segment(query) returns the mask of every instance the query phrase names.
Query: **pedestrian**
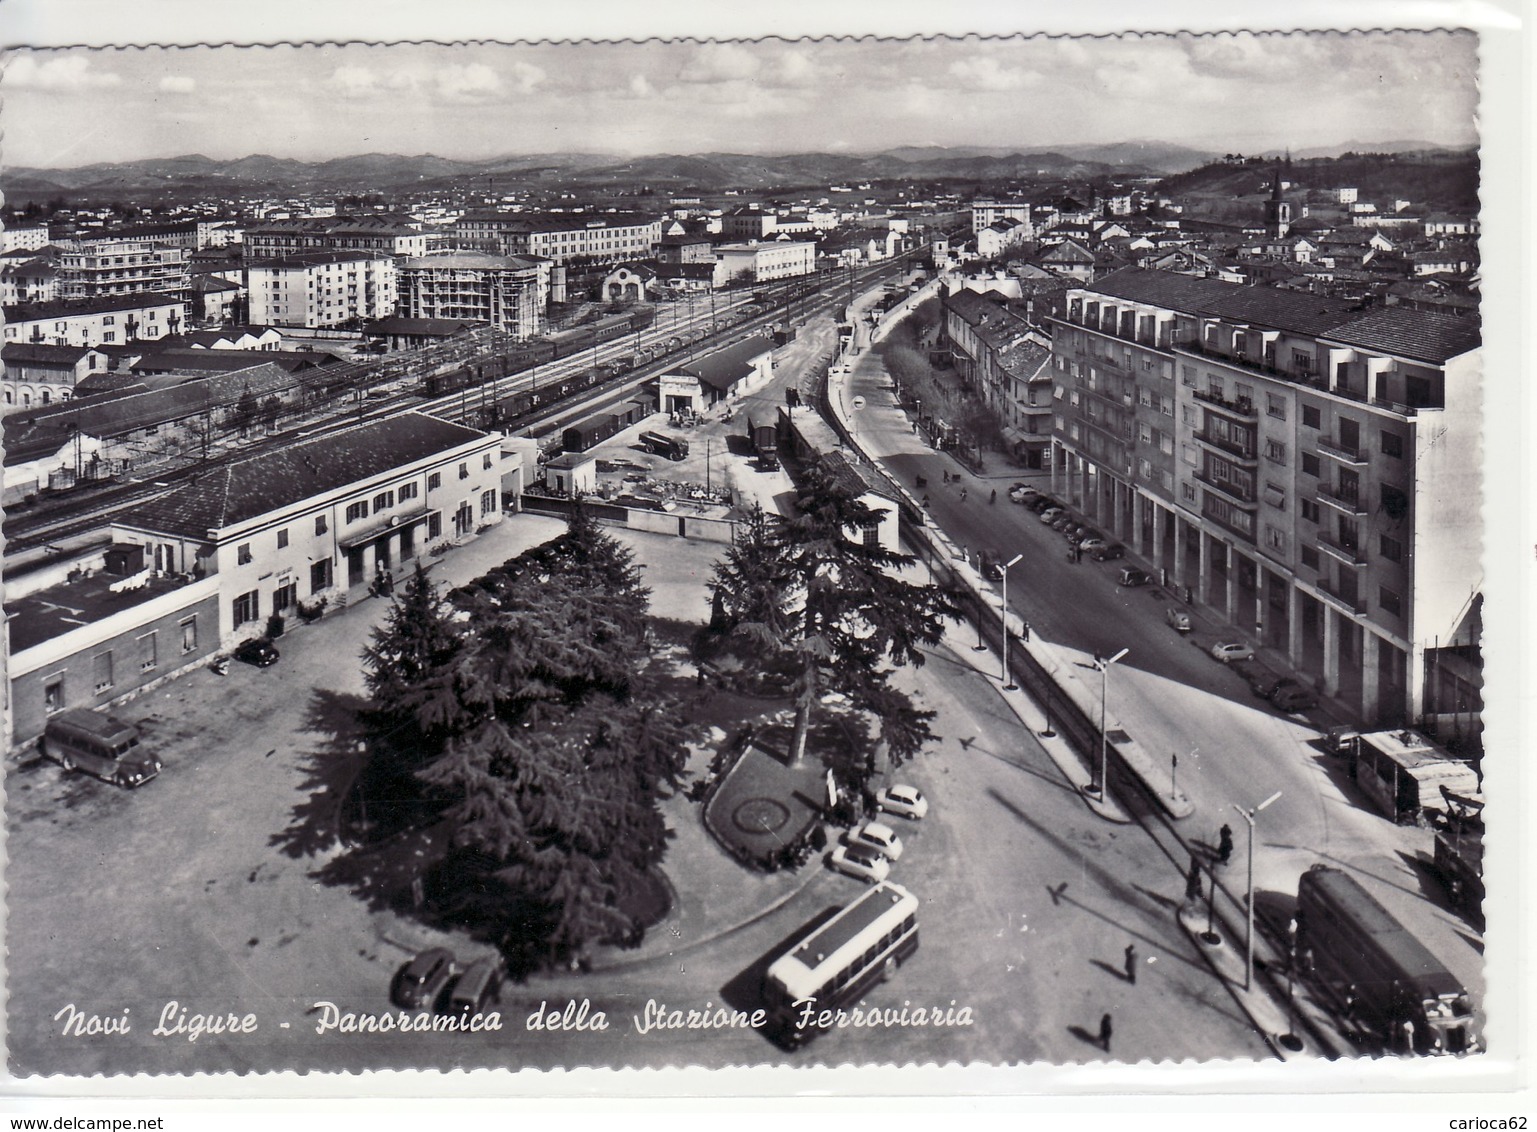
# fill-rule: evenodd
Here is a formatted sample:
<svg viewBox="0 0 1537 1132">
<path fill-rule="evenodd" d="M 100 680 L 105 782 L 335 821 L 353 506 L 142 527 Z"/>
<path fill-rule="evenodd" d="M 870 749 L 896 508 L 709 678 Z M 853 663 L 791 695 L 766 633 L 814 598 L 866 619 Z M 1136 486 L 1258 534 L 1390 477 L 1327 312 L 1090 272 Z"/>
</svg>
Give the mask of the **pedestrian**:
<svg viewBox="0 0 1537 1132">
<path fill-rule="evenodd" d="M 385 592 L 390 595 L 393 595 L 394 589 L 394 581 L 392 571 L 386 570 L 384 574 L 384 580 Z"/>
<path fill-rule="evenodd" d="M 1219 833 L 1218 857 L 1219 863 L 1226 865 L 1230 861 L 1234 846 L 1232 831 L 1230 826 L 1224 824 Z"/>
<path fill-rule="evenodd" d="M 1108 1012 L 1102 1015 L 1099 1028 L 1099 1041 L 1104 1051 L 1108 1055 L 1111 1050 L 1112 1028 L 1112 1016 Z"/>
<path fill-rule="evenodd" d="M 960 491 L 960 500 L 965 501 L 967 497 L 967 488 L 963 486 Z"/>
<path fill-rule="evenodd" d="M 1415 1053 L 1415 1026 L 1413 1020 L 1405 1019 L 1401 1025 L 1402 1038 L 1404 1045 L 1404 1053 L 1409 1054 Z"/>
<path fill-rule="evenodd" d="M 1195 903 L 1201 899 L 1203 889 L 1201 875 L 1200 860 L 1192 853 L 1190 865 L 1187 875 L 1186 890 L 1185 894 L 1187 902 Z"/>
<path fill-rule="evenodd" d="M 990 504 L 996 504 L 997 494 L 996 488 L 991 490 L 990 500 Z"/>
<path fill-rule="evenodd" d="M 1136 982 L 1136 967 L 1137 953 L 1134 944 L 1128 944 L 1124 952 L 1125 970 L 1127 981 L 1134 986 Z"/>
<path fill-rule="evenodd" d="M 923 508 L 928 509 L 930 506 L 930 500 L 928 495 L 924 494 L 922 498 L 922 504 Z"/>
</svg>

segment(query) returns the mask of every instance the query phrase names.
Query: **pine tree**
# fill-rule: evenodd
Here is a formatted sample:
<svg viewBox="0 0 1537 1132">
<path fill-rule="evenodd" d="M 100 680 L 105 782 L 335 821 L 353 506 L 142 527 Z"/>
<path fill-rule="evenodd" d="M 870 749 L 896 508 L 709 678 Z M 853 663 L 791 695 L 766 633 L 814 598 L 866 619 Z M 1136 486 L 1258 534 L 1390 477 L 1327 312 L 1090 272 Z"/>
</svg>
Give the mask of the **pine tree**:
<svg viewBox="0 0 1537 1132">
<path fill-rule="evenodd" d="M 387 750 L 389 758 L 412 764 L 435 755 L 450 734 L 458 708 L 453 673 L 464 642 L 464 632 L 453 620 L 453 611 L 441 598 L 420 562 L 390 607 L 383 624 L 375 629 L 363 659 L 364 677 L 372 703 L 364 713 L 365 726 L 377 745 Z"/>
</svg>

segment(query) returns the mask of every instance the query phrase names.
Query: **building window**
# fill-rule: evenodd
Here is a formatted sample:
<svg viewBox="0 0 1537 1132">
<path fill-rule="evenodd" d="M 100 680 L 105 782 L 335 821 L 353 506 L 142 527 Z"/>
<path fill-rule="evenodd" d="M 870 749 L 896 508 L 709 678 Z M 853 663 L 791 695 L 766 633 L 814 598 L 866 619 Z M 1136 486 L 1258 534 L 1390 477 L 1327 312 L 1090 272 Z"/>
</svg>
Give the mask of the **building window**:
<svg viewBox="0 0 1537 1132">
<path fill-rule="evenodd" d="M 151 671 L 158 665 L 158 647 L 157 642 L 158 632 L 153 631 L 141 636 L 137 640 L 141 671 Z"/>
<path fill-rule="evenodd" d="M 1267 459 L 1277 464 L 1286 465 L 1286 448 L 1284 443 L 1274 440 L 1266 440 L 1265 453 Z"/>
<path fill-rule="evenodd" d="M 1302 518 L 1307 521 L 1315 523 L 1319 522 L 1320 510 L 1317 501 L 1304 498 L 1299 500 L 1299 510 Z"/>
<path fill-rule="evenodd" d="M 1304 453 L 1301 457 L 1301 470 L 1304 474 L 1316 477 L 1319 475 L 1320 463 L 1318 455 L 1309 453 Z"/>
<path fill-rule="evenodd" d="M 407 482 L 400 484 L 396 492 L 398 501 L 402 503 L 418 497 L 418 485 L 414 482 Z"/>
<path fill-rule="evenodd" d="M 1174 448 L 1174 442 L 1171 434 L 1155 430 L 1160 451 L 1163 455 L 1172 455 Z"/>
<path fill-rule="evenodd" d="M 1383 609 L 1395 616 L 1402 616 L 1401 596 L 1385 587 L 1379 587 L 1379 603 Z"/>
<path fill-rule="evenodd" d="M 1153 439 L 1151 426 L 1144 422 L 1138 424 L 1138 442 L 1144 444 L 1149 444 L 1153 443 Z"/>
<path fill-rule="evenodd" d="M 493 458 L 490 452 L 485 452 L 483 455 L 483 470 L 490 470 L 493 466 Z"/>
<path fill-rule="evenodd" d="M 366 518 L 368 514 L 368 503 L 361 501 L 349 505 L 346 511 L 346 522 L 350 524 Z"/>
<path fill-rule="evenodd" d="M 111 688 L 114 682 L 113 673 L 113 655 L 110 650 L 97 654 L 93 659 L 94 691 L 99 694 Z"/>
<path fill-rule="evenodd" d="M 237 565 L 244 565 L 252 562 L 253 556 L 250 543 L 242 543 L 237 548 Z"/>
<path fill-rule="evenodd" d="M 1284 553 L 1287 548 L 1287 538 L 1283 531 L 1266 523 L 1265 528 L 1265 538 L 1267 546 L 1274 550 Z"/>
<path fill-rule="evenodd" d="M 275 612 L 282 613 L 293 607 L 297 601 L 297 584 L 291 581 L 277 588 L 273 595 L 273 607 Z"/>
<path fill-rule="evenodd" d="M 372 501 L 372 509 L 375 514 L 394 506 L 394 494 L 391 490 L 377 494 Z"/>
<path fill-rule="evenodd" d="M 324 558 L 312 563 L 310 567 L 310 589 L 312 594 L 318 593 L 331 587 L 332 583 L 332 562 L 330 558 Z"/>
<path fill-rule="evenodd" d="M 1403 458 L 1403 436 L 1383 430 L 1380 435 L 1382 453 L 1386 456 L 1397 458 Z"/>
<path fill-rule="evenodd" d="M 1197 376 L 1194 367 L 1186 365 L 1181 365 L 1181 382 L 1184 387 L 1193 388 L 1197 388 Z"/>
<path fill-rule="evenodd" d="M 1317 429 L 1321 429 L 1321 412 L 1319 408 L 1305 405 L 1302 408 L 1302 424 L 1307 427 Z"/>
<path fill-rule="evenodd" d="M 184 655 L 197 649 L 197 619 L 195 615 L 180 622 L 181 638 L 181 650 Z"/>
<path fill-rule="evenodd" d="M 440 537 L 442 532 L 442 521 L 440 513 L 434 513 L 428 516 L 427 529 L 427 536 L 429 540 Z"/>
<path fill-rule="evenodd" d="M 1274 393 L 1267 393 L 1267 414 L 1275 419 L 1286 420 L 1286 402 L 1283 397 Z"/>
<path fill-rule="evenodd" d="M 1303 566 L 1316 571 L 1319 567 L 1319 553 L 1315 547 L 1309 546 L 1303 546 L 1300 550 L 1300 559 Z"/>
<path fill-rule="evenodd" d="M 64 696 L 64 678 L 62 674 L 49 678 L 44 685 L 44 701 L 45 713 L 50 715 L 63 709 L 65 701 Z"/>
<path fill-rule="evenodd" d="M 1181 487 L 1182 498 L 1187 502 L 1194 503 L 1197 499 L 1197 494 L 1194 484 L 1190 482 L 1182 482 Z"/>
<path fill-rule="evenodd" d="M 497 493 L 496 489 L 489 489 L 481 493 L 480 504 L 480 509 L 482 516 L 493 514 L 497 511 Z"/>
<path fill-rule="evenodd" d="M 314 527 L 314 532 L 317 537 L 326 534 L 328 530 L 328 517 L 324 514 L 315 516 Z"/>
<path fill-rule="evenodd" d="M 259 616 L 259 592 L 254 590 L 238 596 L 234 599 L 232 607 L 233 617 L 233 623 L 235 627 L 257 620 Z"/>
<path fill-rule="evenodd" d="M 287 529 L 280 529 L 277 533 L 277 545 L 278 549 L 283 549 L 289 546 L 289 534 Z"/>
</svg>

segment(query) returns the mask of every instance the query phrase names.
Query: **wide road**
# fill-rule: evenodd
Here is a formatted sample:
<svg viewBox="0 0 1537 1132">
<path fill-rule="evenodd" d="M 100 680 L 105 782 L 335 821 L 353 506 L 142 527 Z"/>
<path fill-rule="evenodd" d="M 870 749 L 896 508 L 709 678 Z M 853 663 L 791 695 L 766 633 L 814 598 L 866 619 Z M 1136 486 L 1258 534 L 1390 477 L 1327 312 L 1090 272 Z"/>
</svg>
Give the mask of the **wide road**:
<svg viewBox="0 0 1537 1132">
<path fill-rule="evenodd" d="M 1154 759 L 1178 758 L 1177 786 L 1195 802 L 1195 813 L 1180 823 L 1180 833 L 1191 842 L 1214 847 L 1221 825 L 1232 826 L 1240 862 L 1246 849 L 1246 825 L 1232 807 L 1250 808 L 1279 791 L 1282 797 L 1260 814 L 1255 862 L 1257 905 L 1288 916 L 1299 874 L 1317 862 L 1348 869 L 1422 939 L 1480 1000 L 1484 986 L 1481 935 L 1448 905 L 1445 892 L 1420 861 L 1433 847 L 1427 830 L 1397 826 L 1380 814 L 1347 777 L 1343 761 L 1325 755 L 1310 743 L 1320 729 L 1301 716 L 1282 716 L 1254 694 L 1237 672 L 1211 659 L 1206 650 L 1224 637 L 1222 625 L 1192 608 L 1196 627 L 1187 639 L 1164 622 L 1164 610 L 1181 603 L 1156 586 L 1123 589 L 1115 583 L 1124 562 L 1068 562 L 1065 540 L 1027 508 L 1008 502 L 1008 487 L 1022 479 L 1049 491 L 1044 475 L 1011 473 L 994 458 L 989 474 L 974 476 L 951 457 L 927 447 L 895 404 L 890 381 L 875 354 L 864 352 L 846 383 L 845 404 L 859 440 L 915 495 L 928 494 L 932 521 L 973 556 L 984 549 L 1025 559 L 1010 571 L 1009 603 L 1038 635 L 1076 654 L 1081 663 L 1129 649 L 1107 678 L 1109 711 Z M 1101 675 L 1087 666 L 1080 675 L 1098 695 Z M 1242 894 L 1240 874 L 1227 883 Z"/>
</svg>

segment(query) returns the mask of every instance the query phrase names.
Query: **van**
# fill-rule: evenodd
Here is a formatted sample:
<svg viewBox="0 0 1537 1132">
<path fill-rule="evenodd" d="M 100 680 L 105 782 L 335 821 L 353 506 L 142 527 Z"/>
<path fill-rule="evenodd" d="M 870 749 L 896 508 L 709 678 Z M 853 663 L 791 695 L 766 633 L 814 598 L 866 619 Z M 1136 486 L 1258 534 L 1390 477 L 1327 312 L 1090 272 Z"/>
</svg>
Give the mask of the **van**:
<svg viewBox="0 0 1537 1132">
<path fill-rule="evenodd" d="M 482 958 L 470 964 L 454 985 L 449 1001 L 449 1014 L 467 1017 L 483 1012 L 490 1001 L 499 999 L 504 973 L 501 962 L 494 958 Z"/>
<path fill-rule="evenodd" d="M 672 461 L 680 461 L 689 455 L 689 445 L 687 440 L 656 432 L 643 432 L 638 439 L 648 453 L 655 455 L 661 455 Z"/>
<path fill-rule="evenodd" d="M 140 747 L 139 733 L 134 725 L 85 709 L 62 710 L 48 720 L 41 742 L 42 752 L 68 772 L 78 768 L 119 786 L 136 787 L 156 776 L 162 767 L 161 760 Z"/>
</svg>

